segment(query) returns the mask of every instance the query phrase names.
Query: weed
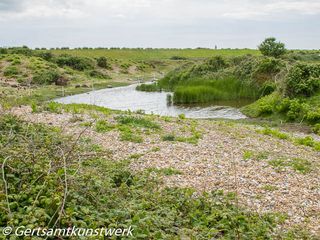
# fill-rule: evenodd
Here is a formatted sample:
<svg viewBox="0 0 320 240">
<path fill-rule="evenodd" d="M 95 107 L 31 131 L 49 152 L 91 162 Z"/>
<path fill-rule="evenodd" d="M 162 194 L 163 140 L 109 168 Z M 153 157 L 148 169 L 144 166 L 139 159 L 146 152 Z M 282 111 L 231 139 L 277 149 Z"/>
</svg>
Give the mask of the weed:
<svg viewBox="0 0 320 240">
<path fill-rule="evenodd" d="M 150 129 L 160 129 L 160 125 L 156 123 L 152 122 L 152 121 L 142 117 L 139 117 L 122 115 L 120 117 L 119 115 L 116 119 L 120 124 L 133 126 L 134 127 L 140 127 Z"/>
<path fill-rule="evenodd" d="M 107 132 L 115 128 L 114 126 L 109 124 L 106 120 L 98 120 L 96 123 L 95 129 L 97 130 L 95 131 L 102 133 Z"/>
</svg>

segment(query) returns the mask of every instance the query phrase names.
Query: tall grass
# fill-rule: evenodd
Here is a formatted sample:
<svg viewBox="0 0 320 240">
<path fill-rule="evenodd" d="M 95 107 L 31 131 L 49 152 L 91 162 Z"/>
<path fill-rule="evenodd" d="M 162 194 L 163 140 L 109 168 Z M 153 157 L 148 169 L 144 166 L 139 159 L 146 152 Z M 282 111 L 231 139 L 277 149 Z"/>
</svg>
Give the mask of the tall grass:
<svg viewBox="0 0 320 240">
<path fill-rule="evenodd" d="M 256 89 L 245 82 L 243 82 L 234 78 L 224 78 L 226 79 L 209 80 L 200 80 L 192 81 L 192 84 L 182 85 L 177 86 L 174 90 L 174 95 L 173 99 L 174 103 L 187 103 L 185 104 L 194 103 L 205 103 L 220 100 L 237 100 L 247 98 L 255 99 L 257 94 L 257 89 Z"/>
</svg>

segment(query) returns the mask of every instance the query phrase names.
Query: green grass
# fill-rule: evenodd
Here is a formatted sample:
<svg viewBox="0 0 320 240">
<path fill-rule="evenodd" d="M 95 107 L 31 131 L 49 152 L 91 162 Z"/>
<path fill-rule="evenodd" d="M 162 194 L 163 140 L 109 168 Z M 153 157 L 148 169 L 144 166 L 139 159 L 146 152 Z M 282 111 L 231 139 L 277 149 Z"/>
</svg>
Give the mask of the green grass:
<svg viewBox="0 0 320 240">
<path fill-rule="evenodd" d="M 112 125 L 105 120 L 100 119 L 100 120 L 97 121 L 95 127 L 96 131 L 102 133 L 110 131 L 116 127 Z"/>
<path fill-rule="evenodd" d="M 225 49 L 218 50 L 206 49 L 152 49 L 148 50 L 140 49 L 96 49 L 80 50 L 74 49 L 76 50 L 51 50 L 52 53 L 57 54 L 69 54 L 74 56 L 89 57 L 95 58 L 103 56 L 109 58 L 129 60 L 169 60 L 173 57 L 178 56 L 186 58 L 198 58 L 202 59 L 219 55 L 226 56 L 240 56 L 249 54 L 256 55 L 260 55 L 260 52 L 256 50 L 246 49 L 229 49 L 231 50 Z"/>
<path fill-rule="evenodd" d="M 291 137 L 287 134 L 279 131 L 280 130 L 268 128 L 264 128 L 263 130 L 258 130 L 258 132 L 263 134 L 266 135 L 272 136 L 283 140 L 289 139 Z"/>
<path fill-rule="evenodd" d="M 160 125 L 148 119 L 143 117 L 139 117 L 126 115 L 121 115 L 116 118 L 119 124 L 125 125 L 129 125 L 133 127 L 138 127 L 150 129 L 160 129 Z"/>
<path fill-rule="evenodd" d="M 312 170 L 312 163 L 309 161 L 305 159 L 298 158 L 294 158 L 289 160 L 283 159 L 278 159 L 270 160 L 268 163 L 274 168 L 279 171 L 282 171 L 285 167 L 289 167 L 295 171 L 302 174 L 306 174 L 311 172 Z"/>
<path fill-rule="evenodd" d="M 222 100 L 237 100 L 245 98 L 250 98 L 254 99 L 256 95 L 256 91 L 253 87 L 233 78 L 222 78 L 224 79 L 208 80 L 195 80 L 188 84 L 178 85 L 174 90 L 173 103 L 204 103 Z"/>
</svg>

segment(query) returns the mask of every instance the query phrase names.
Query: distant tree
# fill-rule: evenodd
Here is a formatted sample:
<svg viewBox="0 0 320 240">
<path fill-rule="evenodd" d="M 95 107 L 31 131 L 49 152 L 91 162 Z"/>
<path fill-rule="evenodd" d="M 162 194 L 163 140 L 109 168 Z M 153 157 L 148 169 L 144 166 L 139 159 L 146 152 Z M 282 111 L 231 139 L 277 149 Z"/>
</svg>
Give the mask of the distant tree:
<svg viewBox="0 0 320 240">
<path fill-rule="evenodd" d="M 97 65 L 102 68 L 107 68 L 107 58 L 105 57 L 99 57 L 97 60 Z"/>
<path fill-rule="evenodd" d="M 285 44 L 280 42 L 278 42 L 277 43 L 276 38 L 272 37 L 268 38 L 266 38 L 258 47 L 262 54 L 266 56 L 276 57 L 276 58 L 281 56 L 282 55 L 286 52 Z"/>
</svg>

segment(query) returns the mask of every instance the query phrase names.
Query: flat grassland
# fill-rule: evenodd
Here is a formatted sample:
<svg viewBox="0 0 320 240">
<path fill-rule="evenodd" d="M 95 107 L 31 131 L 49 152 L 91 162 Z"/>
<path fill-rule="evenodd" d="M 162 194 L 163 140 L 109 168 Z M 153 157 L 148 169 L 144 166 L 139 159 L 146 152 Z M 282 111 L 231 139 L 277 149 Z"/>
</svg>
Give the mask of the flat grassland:
<svg viewBox="0 0 320 240">
<path fill-rule="evenodd" d="M 166 60 L 176 56 L 184 58 L 197 59 L 201 59 L 220 55 L 225 56 L 239 56 L 248 54 L 255 55 L 260 55 L 260 52 L 258 50 L 248 49 L 216 49 L 218 50 L 210 49 L 204 49 L 199 49 L 67 49 L 51 50 L 52 53 L 57 54 L 70 54 L 75 56 L 90 57 L 99 57 L 103 56 L 113 58 L 125 60 Z"/>
</svg>

